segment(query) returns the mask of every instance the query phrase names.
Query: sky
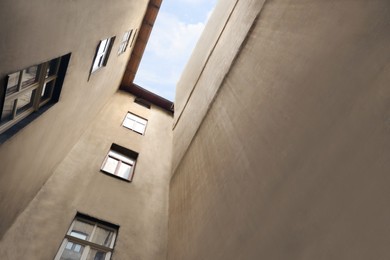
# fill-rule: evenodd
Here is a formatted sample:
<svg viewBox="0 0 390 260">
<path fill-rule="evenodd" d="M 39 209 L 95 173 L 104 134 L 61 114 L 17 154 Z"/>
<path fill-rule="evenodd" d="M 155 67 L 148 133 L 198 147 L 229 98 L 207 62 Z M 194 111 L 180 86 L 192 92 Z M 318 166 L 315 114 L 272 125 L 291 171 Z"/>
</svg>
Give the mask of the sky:
<svg viewBox="0 0 390 260">
<path fill-rule="evenodd" d="M 208 18 L 211 14 L 217 0 L 163 0 L 162 4 L 142 59 L 134 82 L 140 86 L 153 92 L 169 100 L 174 101 L 176 84 L 203 30 Z"/>
</svg>

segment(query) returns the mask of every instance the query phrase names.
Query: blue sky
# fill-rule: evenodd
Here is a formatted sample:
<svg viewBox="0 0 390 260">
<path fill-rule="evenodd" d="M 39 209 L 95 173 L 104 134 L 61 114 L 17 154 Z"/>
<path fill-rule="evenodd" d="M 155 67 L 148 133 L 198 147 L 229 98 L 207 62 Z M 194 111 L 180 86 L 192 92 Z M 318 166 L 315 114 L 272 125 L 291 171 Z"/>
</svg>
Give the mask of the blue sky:
<svg viewBox="0 0 390 260">
<path fill-rule="evenodd" d="M 215 5 L 217 0 L 163 0 L 158 16 L 144 54 L 134 82 L 142 87 L 147 89 L 169 100 L 174 101 L 176 83 L 178 81 L 182 71 L 189 58 L 204 27 Z"/>
</svg>

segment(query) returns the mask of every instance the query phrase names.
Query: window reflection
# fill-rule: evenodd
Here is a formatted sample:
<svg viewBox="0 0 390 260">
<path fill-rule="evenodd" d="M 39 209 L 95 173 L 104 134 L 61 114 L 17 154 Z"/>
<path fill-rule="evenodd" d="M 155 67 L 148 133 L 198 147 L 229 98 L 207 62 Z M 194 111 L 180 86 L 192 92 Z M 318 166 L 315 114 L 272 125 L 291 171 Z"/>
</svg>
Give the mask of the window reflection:
<svg viewBox="0 0 390 260">
<path fill-rule="evenodd" d="M 21 95 L 19 97 L 17 101 L 17 114 L 19 114 L 28 109 L 32 107 L 33 101 L 35 94 L 36 91 L 34 90 L 30 90 L 32 91 L 27 91 Z"/>
<path fill-rule="evenodd" d="M 91 249 L 87 257 L 87 260 L 104 260 L 106 254 L 104 252 L 93 249 Z"/>
<path fill-rule="evenodd" d="M 17 92 L 17 87 L 18 85 L 20 72 L 16 72 L 9 75 L 8 74 L 8 79 L 6 92 L 6 96 L 7 96 L 13 93 Z"/>
<path fill-rule="evenodd" d="M 38 65 L 35 65 L 23 70 L 22 77 L 22 88 L 24 88 L 38 81 Z"/>
<path fill-rule="evenodd" d="M 84 250 L 84 246 L 76 243 L 71 242 L 67 242 L 67 243 L 63 252 L 61 256 L 60 260 L 77 260 L 81 259 L 82 254 Z"/>
<path fill-rule="evenodd" d="M 80 239 L 87 240 L 90 236 L 94 227 L 93 225 L 77 220 L 74 225 L 72 230 L 70 233 L 71 236 L 75 237 Z"/>
</svg>

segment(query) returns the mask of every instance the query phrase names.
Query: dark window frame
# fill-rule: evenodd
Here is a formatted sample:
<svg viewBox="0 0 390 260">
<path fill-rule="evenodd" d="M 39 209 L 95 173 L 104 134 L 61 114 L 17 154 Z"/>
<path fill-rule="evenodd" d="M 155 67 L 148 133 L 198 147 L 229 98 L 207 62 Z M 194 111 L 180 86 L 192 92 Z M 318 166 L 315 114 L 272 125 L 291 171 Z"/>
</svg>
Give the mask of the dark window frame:
<svg viewBox="0 0 390 260">
<path fill-rule="evenodd" d="M 42 114 L 59 101 L 60 96 L 68 65 L 71 57 L 71 53 L 59 57 L 39 64 L 30 66 L 8 74 L 4 79 L 0 91 L 0 117 L 4 111 L 4 105 L 7 100 L 14 100 L 11 119 L 0 124 L 0 144 L 4 142 Z M 17 113 L 17 100 L 23 96 L 23 93 L 28 93 L 30 90 L 32 93 L 30 102 L 32 106 L 18 114 Z M 36 77 L 36 81 L 34 81 L 22 88 L 23 83 L 22 78 L 25 70 L 37 66 Z M 7 95 L 8 80 L 9 76 L 16 73 L 19 73 L 19 77 L 17 85 L 17 90 Z M 51 67 L 53 63 L 57 63 L 54 69 Z M 51 83 L 51 87 L 47 85 Z"/>
</svg>

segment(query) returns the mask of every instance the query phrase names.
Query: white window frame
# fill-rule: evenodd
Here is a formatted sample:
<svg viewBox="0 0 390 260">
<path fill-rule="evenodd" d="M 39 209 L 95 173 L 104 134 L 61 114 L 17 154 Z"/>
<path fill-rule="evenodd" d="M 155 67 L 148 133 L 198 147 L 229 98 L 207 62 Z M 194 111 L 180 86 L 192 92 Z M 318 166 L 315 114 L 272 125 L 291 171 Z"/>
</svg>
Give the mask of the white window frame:
<svg viewBox="0 0 390 260">
<path fill-rule="evenodd" d="M 105 66 L 106 66 L 110 52 L 112 46 L 115 39 L 115 37 L 116 36 L 101 40 L 98 46 L 96 51 L 95 56 L 92 67 L 91 73 L 92 73 Z"/>
<path fill-rule="evenodd" d="M 60 260 L 68 242 L 80 244 L 84 247 L 80 260 L 85 260 L 87 257 L 91 249 L 102 251 L 106 254 L 104 260 L 110 260 L 112 255 L 117 235 L 117 229 L 109 227 L 98 221 L 94 221 L 78 216 L 76 216 L 73 221 L 54 259 L 55 260 Z M 71 235 L 74 226 L 77 221 L 84 222 L 93 225 L 93 229 L 90 236 L 86 240 L 75 236 Z M 99 227 L 113 232 L 113 236 L 110 245 L 108 247 L 92 242 L 96 231 L 97 227 Z"/>
<path fill-rule="evenodd" d="M 130 31 L 126 31 L 123 36 L 118 51 L 118 55 L 124 53 L 127 49 L 129 42 L 130 38 L 132 35 L 133 30 L 128 30 Z"/>
<path fill-rule="evenodd" d="M 115 151 L 112 147 L 104 159 L 104 160 L 101 167 L 101 171 L 108 174 L 112 175 L 124 180 L 128 181 L 132 181 L 134 174 L 134 170 L 136 162 L 136 159 L 132 158 L 117 151 Z M 130 167 L 130 169 L 128 177 L 125 177 L 121 176 L 121 170 L 125 169 L 125 167 Z M 108 169 L 108 166 L 109 160 L 113 160 L 117 161 L 117 163 L 115 167 L 115 169 Z"/>
<path fill-rule="evenodd" d="M 145 134 L 146 129 L 148 121 L 148 120 L 137 115 L 133 113 L 129 112 L 128 112 L 125 117 L 122 123 L 122 126 L 140 134 L 143 135 Z"/>
</svg>

